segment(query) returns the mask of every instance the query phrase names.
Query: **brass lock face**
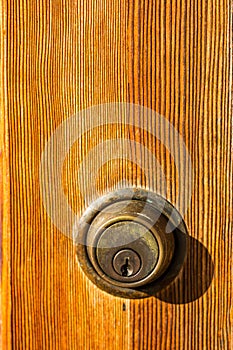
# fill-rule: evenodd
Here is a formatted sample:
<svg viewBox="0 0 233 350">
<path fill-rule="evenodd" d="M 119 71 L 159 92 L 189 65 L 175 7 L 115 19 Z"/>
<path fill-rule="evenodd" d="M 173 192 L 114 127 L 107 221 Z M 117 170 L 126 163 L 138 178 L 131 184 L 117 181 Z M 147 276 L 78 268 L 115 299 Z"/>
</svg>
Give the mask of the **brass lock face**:
<svg viewBox="0 0 233 350">
<path fill-rule="evenodd" d="M 174 209 L 171 205 L 156 195 L 142 190 L 126 189 L 107 195 L 93 204 L 84 214 L 75 231 L 75 240 L 78 247 L 77 251 L 80 264 L 84 271 L 93 282 L 106 291 L 119 296 L 130 297 L 143 297 L 147 296 L 147 289 L 157 285 L 160 289 L 166 285 L 162 278 L 173 262 L 176 262 L 176 246 L 178 229 L 170 230 L 176 225 L 170 222 L 168 216 L 169 212 L 167 208 Z M 168 274 L 167 283 L 174 277 L 174 265 L 173 268 L 173 273 Z M 178 270 L 176 266 L 175 276 Z M 179 260 L 179 270 L 181 266 Z"/>
<path fill-rule="evenodd" d="M 136 286 L 141 284 L 141 281 L 145 279 L 153 270 L 157 264 L 159 255 L 159 248 L 158 243 L 151 232 L 144 226 L 133 221 L 127 221 L 125 220 L 109 226 L 102 234 L 97 243 L 96 252 L 97 262 L 102 270 L 106 273 L 107 279 L 111 278 L 113 284 L 124 286 L 126 282 L 128 286 Z M 118 237 L 120 246 L 111 247 L 115 237 Z"/>
</svg>

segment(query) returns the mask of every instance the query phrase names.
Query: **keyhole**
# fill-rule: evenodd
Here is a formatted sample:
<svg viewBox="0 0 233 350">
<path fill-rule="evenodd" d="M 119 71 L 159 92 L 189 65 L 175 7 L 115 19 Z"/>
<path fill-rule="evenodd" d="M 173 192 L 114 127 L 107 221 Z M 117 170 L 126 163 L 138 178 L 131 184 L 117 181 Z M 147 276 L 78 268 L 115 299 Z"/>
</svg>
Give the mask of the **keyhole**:
<svg viewBox="0 0 233 350">
<path fill-rule="evenodd" d="M 130 271 L 129 260 L 129 258 L 126 258 L 125 263 L 121 268 L 121 270 L 122 276 L 127 277 L 131 275 L 132 273 L 132 271 Z"/>
<path fill-rule="evenodd" d="M 130 249 L 123 249 L 116 253 L 116 254 L 113 258 L 112 264 L 115 271 L 119 276 L 124 277 L 130 277 L 137 273 L 140 270 L 141 264 L 140 258 L 136 252 Z"/>
</svg>

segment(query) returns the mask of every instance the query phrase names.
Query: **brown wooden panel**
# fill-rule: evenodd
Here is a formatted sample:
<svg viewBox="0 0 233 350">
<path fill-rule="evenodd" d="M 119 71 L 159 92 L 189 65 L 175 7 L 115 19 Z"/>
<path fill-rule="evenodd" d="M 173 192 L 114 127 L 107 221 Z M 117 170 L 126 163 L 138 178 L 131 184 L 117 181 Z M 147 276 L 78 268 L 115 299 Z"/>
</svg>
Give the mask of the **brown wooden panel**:
<svg viewBox="0 0 233 350">
<path fill-rule="evenodd" d="M 5 118 L 1 140 L 3 151 L 3 218 L 2 333 L 3 349 L 231 349 L 232 304 L 232 126 L 231 96 L 232 80 L 232 4 L 230 0 L 157 1 L 97 0 L 38 1 L 6 0 L 1 3 L 1 21 L 3 30 L 1 34 L 1 111 Z M 128 102 L 148 107 L 165 117 L 180 133 L 191 156 L 193 168 L 193 196 L 184 218 L 191 236 L 188 259 L 183 274 L 166 290 L 155 297 L 142 300 L 129 300 L 117 298 L 101 291 L 86 278 L 76 262 L 73 242 L 53 225 L 43 206 L 39 184 L 39 169 L 41 156 L 47 141 L 61 122 L 83 109 L 108 102 Z M 122 125 L 105 125 L 83 135 L 73 146 L 66 158 L 63 169 L 63 186 L 69 202 L 75 212 L 80 213 L 86 208 L 82 192 L 83 183 L 77 178 L 77 169 L 89 151 L 102 141 L 125 135 L 147 147 L 155 154 L 167 179 L 167 198 L 181 210 L 185 198 L 178 199 L 179 189 L 186 184 L 179 182 L 176 166 L 182 167 L 185 161 L 181 152 L 178 165 L 163 144 L 141 129 Z M 100 195 L 110 190 L 125 178 L 136 186 L 149 188 L 157 191 L 159 187 L 151 167 L 149 176 L 145 176 L 143 168 L 128 160 L 116 159 L 100 168 L 96 183 Z M 90 175 L 86 170 L 86 181 Z"/>
</svg>

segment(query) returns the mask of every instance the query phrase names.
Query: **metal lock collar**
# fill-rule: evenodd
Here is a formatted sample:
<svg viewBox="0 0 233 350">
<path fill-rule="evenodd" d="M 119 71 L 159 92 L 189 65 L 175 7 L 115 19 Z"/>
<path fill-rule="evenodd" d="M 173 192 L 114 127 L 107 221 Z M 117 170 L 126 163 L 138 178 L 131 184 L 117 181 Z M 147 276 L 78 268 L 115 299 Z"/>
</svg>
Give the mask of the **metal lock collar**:
<svg viewBox="0 0 233 350">
<path fill-rule="evenodd" d="M 184 262 L 186 254 L 186 238 L 187 232 L 184 222 L 179 214 L 170 203 L 160 196 L 154 193 L 139 189 L 122 189 L 105 195 L 94 202 L 85 212 L 74 230 L 75 240 L 77 247 L 77 255 L 80 266 L 89 278 L 102 289 L 112 294 L 123 297 L 136 298 L 145 297 L 162 289 L 172 281 L 179 272 Z"/>
</svg>

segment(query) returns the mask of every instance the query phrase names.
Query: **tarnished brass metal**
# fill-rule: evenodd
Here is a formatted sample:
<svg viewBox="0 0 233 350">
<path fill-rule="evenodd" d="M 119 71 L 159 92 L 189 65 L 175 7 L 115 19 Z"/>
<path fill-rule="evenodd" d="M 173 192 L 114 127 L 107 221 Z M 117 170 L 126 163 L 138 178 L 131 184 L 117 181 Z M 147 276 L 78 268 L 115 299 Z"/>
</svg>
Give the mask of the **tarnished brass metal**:
<svg viewBox="0 0 233 350">
<path fill-rule="evenodd" d="M 103 209 L 96 217 L 93 221 L 88 232 L 87 241 L 87 249 L 90 261 L 97 272 L 102 278 L 115 285 L 123 287 L 138 287 L 151 282 L 159 277 L 163 273 L 170 263 L 173 255 L 174 247 L 174 240 L 173 233 L 166 233 L 166 227 L 168 220 L 157 210 L 151 205 L 138 200 L 124 200 L 110 205 Z M 113 267 L 113 259 L 116 253 L 124 249 L 130 249 L 135 251 L 141 259 L 141 268 L 137 273 L 129 276 L 124 276 L 117 274 Z"/>
<path fill-rule="evenodd" d="M 91 206 L 83 216 L 75 230 L 78 256 L 81 267 L 93 281 L 103 289 L 115 295 L 133 298 L 138 297 L 145 297 L 152 287 L 156 290 L 160 290 L 173 279 L 180 269 L 185 256 L 185 239 L 177 236 L 181 227 L 184 233 L 185 227 L 179 224 L 179 229 L 175 227 L 180 218 L 177 212 L 171 221 L 169 215 L 174 208 L 165 200 L 155 194 L 141 190 L 127 189 L 117 191 L 98 200 Z M 177 257 L 176 244 L 180 251 Z"/>
<path fill-rule="evenodd" d="M 105 278 L 110 281 L 110 278 L 115 280 L 111 283 L 124 286 L 125 282 L 129 286 L 139 285 L 139 281 L 143 280 L 150 274 L 157 264 L 159 255 L 159 249 L 157 241 L 151 232 L 144 226 L 133 221 L 122 221 L 109 226 L 102 234 L 97 244 L 96 250 L 97 262 L 99 266 L 106 274 Z M 136 253 L 140 260 L 140 269 L 135 273 L 126 276 L 117 274 L 113 265 L 115 255 L 123 250 L 132 250 Z M 135 260 L 129 257 L 129 262 L 133 270 L 137 270 L 136 266 L 137 264 Z M 114 237 L 118 237 L 117 240 L 120 245 L 112 247 L 113 241 L 115 243 Z M 94 265 L 96 267 L 95 262 Z"/>
</svg>

